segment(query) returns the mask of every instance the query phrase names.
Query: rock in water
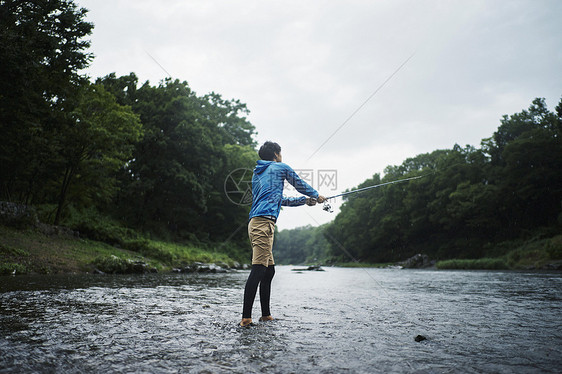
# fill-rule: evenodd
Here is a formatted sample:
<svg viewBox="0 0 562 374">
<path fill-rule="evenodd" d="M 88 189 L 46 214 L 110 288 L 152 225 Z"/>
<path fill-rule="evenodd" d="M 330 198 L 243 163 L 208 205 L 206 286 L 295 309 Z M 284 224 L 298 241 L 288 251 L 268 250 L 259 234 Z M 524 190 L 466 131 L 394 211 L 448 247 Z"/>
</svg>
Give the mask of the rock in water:
<svg viewBox="0 0 562 374">
<path fill-rule="evenodd" d="M 296 272 L 305 271 L 326 271 L 318 265 L 316 266 L 309 266 L 308 268 L 292 269 L 292 271 L 298 271 Z"/>
<path fill-rule="evenodd" d="M 427 339 L 425 336 L 421 335 L 417 335 L 414 339 L 416 342 L 420 342 Z"/>
</svg>

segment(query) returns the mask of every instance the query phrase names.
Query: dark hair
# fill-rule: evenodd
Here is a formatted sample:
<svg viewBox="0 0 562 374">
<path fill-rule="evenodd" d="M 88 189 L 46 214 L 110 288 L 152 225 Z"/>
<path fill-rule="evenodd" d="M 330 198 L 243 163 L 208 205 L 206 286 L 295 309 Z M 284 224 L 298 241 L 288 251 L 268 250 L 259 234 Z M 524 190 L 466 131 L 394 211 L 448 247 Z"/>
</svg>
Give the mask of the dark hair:
<svg viewBox="0 0 562 374">
<path fill-rule="evenodd" d="M 260 148 L 258 153 L 259 157 L 263 160 L 269 161 L 273 161 L 275 154 L 280 154 L 281 150 L 281 147 L 277 143 L 269 141 L 266 141 Z"/>
</svg>

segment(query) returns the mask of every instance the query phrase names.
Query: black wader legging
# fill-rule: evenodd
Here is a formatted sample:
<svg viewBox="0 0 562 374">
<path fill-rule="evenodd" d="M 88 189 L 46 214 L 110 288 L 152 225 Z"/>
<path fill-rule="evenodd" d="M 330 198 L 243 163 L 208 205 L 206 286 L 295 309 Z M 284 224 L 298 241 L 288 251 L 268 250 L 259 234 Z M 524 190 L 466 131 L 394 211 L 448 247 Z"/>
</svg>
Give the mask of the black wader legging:
<svg viewBox="0 0 562 374">
<path fill-rule="evenodd" d="M 251 318 L 253 305 L 258 286 L 260 287 L 260 300 L 262 312 L 262 316 L 270 316 L 270 302 L 271 282 L 275 273 L 274 264 L 267 267 L 263 265 L 252 265 L 251 271 L 245 286 L 243 311 L 242 318 Z"/>
</svg>

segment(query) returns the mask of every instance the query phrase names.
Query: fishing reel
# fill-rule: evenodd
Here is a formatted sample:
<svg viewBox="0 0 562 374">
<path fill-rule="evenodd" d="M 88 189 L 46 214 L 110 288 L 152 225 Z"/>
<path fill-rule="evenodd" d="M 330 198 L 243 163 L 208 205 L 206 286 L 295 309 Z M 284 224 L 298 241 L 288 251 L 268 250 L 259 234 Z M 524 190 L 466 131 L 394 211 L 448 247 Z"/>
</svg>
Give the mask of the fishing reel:
<svg viewBox="0 0 562 374">
<path fill-rule="evenodd" d="M 331 206 L 327 201 L 327 199 L 324 203 L 323 208 L 323 210 L 329 212 L 329 213 L 333 213 L 332 207 Z"/>
</svg>

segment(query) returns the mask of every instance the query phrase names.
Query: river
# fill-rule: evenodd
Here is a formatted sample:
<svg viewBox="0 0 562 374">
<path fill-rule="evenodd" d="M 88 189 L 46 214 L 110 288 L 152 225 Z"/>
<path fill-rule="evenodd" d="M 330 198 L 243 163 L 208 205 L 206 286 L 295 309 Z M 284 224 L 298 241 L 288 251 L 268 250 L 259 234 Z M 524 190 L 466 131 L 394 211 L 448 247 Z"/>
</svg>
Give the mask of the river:
<svg viewBox="0 0 562 374">
<path fill-rule="evenodd" d="M 159 274 L 127 276 L 73 275 L 0 277 L 0 373 L 192 373 L 242 373 L 261 372 L 284 373 L 483 373 L 559 373 L 562 367 L 562 273 L 325 268 L 324 272 L 294 272 L 291 267 L 278 266 L 272 289 L 272 311 L 275 321 L 258 323 L 250 328 L 238 328 L 244 284 L 249 271 L 220 274 Z M 259 317 L 259 298 L 254 305 L 254 321 Z M 413 340 L 418 334 L 428 338 L 420 343 Z"/>
</svg>

